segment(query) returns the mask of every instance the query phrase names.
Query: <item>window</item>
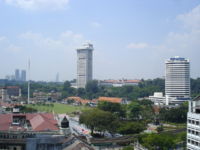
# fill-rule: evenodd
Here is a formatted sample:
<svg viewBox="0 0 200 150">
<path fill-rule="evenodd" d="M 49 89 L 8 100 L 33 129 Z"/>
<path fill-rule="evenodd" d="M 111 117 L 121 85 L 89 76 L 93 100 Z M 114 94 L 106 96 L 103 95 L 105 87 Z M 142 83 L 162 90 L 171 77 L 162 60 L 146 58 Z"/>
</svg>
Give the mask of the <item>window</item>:
<svg viewBox="0 0 200 150">
<path fill-rule="evenodd" d="M 199 121 L 196 121 L 196 125 L 199 125 Z"/>
<path fill-rule="evenodd" d="M 188 139 L 188 143 L 192 142 L 190 141 L 192 140 Z"/>
</svg>

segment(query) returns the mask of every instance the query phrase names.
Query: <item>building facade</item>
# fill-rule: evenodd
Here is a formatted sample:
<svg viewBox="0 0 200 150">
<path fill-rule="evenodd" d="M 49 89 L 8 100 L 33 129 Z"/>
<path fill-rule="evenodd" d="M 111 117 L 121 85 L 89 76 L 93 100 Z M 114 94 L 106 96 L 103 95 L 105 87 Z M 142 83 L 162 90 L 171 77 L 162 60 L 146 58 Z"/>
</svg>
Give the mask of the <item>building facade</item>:
<svg viewBox="0 0 200 150">
<path fill-rule="evenodd" d="M 200 150 L 200 96 L 199 96 L 195 98 L 191 101 L 189 101 L 189 111 L 187 115 L 187 150 Z"/>
<path fill-rule="evenodd" d="M 182 58 L 177 56 L 172 58 L 171 58 L 165 62 L 166 66 L 165 75 L 165 89 L 166 99 L 166 103 L 170 103 L 169 99 L 174 99 L 177 103 L 182 101 L 189 100 L 190 98 L 190 63 L 188 59 Z"/>
<path fill-rule="evenodd" d="M 16 69 L 15 72 L 15 80 L 18 81 L 20 80 L 20 73 L 19 69 Z"/>
<path fill-rule="evenodd" d="M 77 88 L 85 88 L 85 86 L 87 83 L 87 82 L 92 80 L 93 78 L 93 45 L 89 43 L 88 43 L 86 44 L 85 44 L 80 48 L 77 49 Z"/>
<path fill-rule="evenodd" d="M 21 81 L 26 81 L 26 70 L 22 70 L 21 73 Z"/>
</svg>

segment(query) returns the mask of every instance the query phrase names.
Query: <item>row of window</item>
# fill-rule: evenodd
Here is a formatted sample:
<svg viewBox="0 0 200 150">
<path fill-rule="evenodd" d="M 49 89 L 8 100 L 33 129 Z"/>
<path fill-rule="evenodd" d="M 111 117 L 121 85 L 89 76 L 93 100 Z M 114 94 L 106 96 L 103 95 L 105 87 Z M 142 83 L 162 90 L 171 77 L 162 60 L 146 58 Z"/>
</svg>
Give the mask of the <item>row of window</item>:
<svg viewBox="0 0 200 150">
<path fill-rule="evenodd" d="M 32 134 L 22 134 L 24 135 L 18 134 L 0 134 L 0 139 L 18 139 L 31 137 L 34 135 Z"/>
<path fill-rule="evenodd" d="M 188 139 L 188 143 L 189 143 L 196 146 L 200 146 L 200 143 L 199 142 Z"/>
<path fill-rule="evenodd" d="M 188 119 L 188 123 L 190 123 L 196 125 L 200 125 L 200 122 L 198 121 L 196 121 Z"/>
<path fill-rule="evenodd" d="M 200 132 L 188 129 L 188 133 L 199 136 L 200 134 Z"/>
</svg>

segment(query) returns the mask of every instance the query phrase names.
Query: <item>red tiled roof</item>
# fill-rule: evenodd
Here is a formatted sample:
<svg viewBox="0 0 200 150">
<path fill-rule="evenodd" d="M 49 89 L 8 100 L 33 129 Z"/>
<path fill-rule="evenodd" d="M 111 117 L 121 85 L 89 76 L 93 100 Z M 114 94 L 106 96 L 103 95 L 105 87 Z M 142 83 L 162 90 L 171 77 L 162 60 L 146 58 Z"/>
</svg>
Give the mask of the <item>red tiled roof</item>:
<svg viewBox="0 0 200 150">
<path fill-rule="evenodd" d="M 79 102 L 83 104 L 88 104 L 86 103 L 90 102 L 90 100 L 84 99 L 83 99 L 79 97 L 73 96 L 75 97 L 69 97 L 65 100 L 73 100 L 77 102 Z"/>
<path fill-rule="evenodd" d="M 83 100 L 79 97 L 73 96 L 71 97 L 69 97 L 65 100 L 73 100 L 78 101 Z"/>
<path fill-rule="evenodd" d="M 139 83 L 141 81 L 139 80 L 124 80 L 125 83 Z"/>
<path fill-rule="evenodd" d="M 100 97 L 99 96 L 98 101 L 105 101 L 115 103 L 121 103 L 122 102 L 122 98 L 108 97 Z"/>
<path fill-rule="evenodd" d="M 11 126 L 12 120 L 12 114 L 0 114 L 0 131 L 10 130 L 9 129 L 10 124 Z"/>
<path fill-rule="evenodd" d="M 47 130 L 56 131 L 60 129 L 57 126 L 57 122 L 54 118 L 53 114 L 47 113 L 41 114 L 43 113 L 36 113 L 34 114 L 0 114 L 0 131 L 13 130 L 26 130 L 25 128 L 18 126 L 13 126 L 12 124 L 12 120 L 13 116 L 25 116 L 26 118 L 30 123 L 33 131 L 45 131 Z"/>
</svg>

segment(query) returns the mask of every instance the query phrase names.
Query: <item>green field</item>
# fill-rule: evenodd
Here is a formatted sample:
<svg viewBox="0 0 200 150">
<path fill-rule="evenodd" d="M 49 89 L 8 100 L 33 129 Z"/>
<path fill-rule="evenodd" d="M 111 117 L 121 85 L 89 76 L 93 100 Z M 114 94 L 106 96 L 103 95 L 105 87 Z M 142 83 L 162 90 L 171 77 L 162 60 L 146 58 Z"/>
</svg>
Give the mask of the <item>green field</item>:
<svg viewBox="0 0 200 150">
<path fill-rule="evenodd" d="M 74 112 L 80 111 L 86 108 L 85 106 L 76 106 L 64 104 L 57 103 L 53 103 L 53 105 L 45 105 L 39 104 L 41 105 L 36 104 L 32 104 L 26 105 L 26 107 L 35 109 L 40 112 L 53 112 L 58 114 L 69 113 L 67 114 Z"/>
</svg>

